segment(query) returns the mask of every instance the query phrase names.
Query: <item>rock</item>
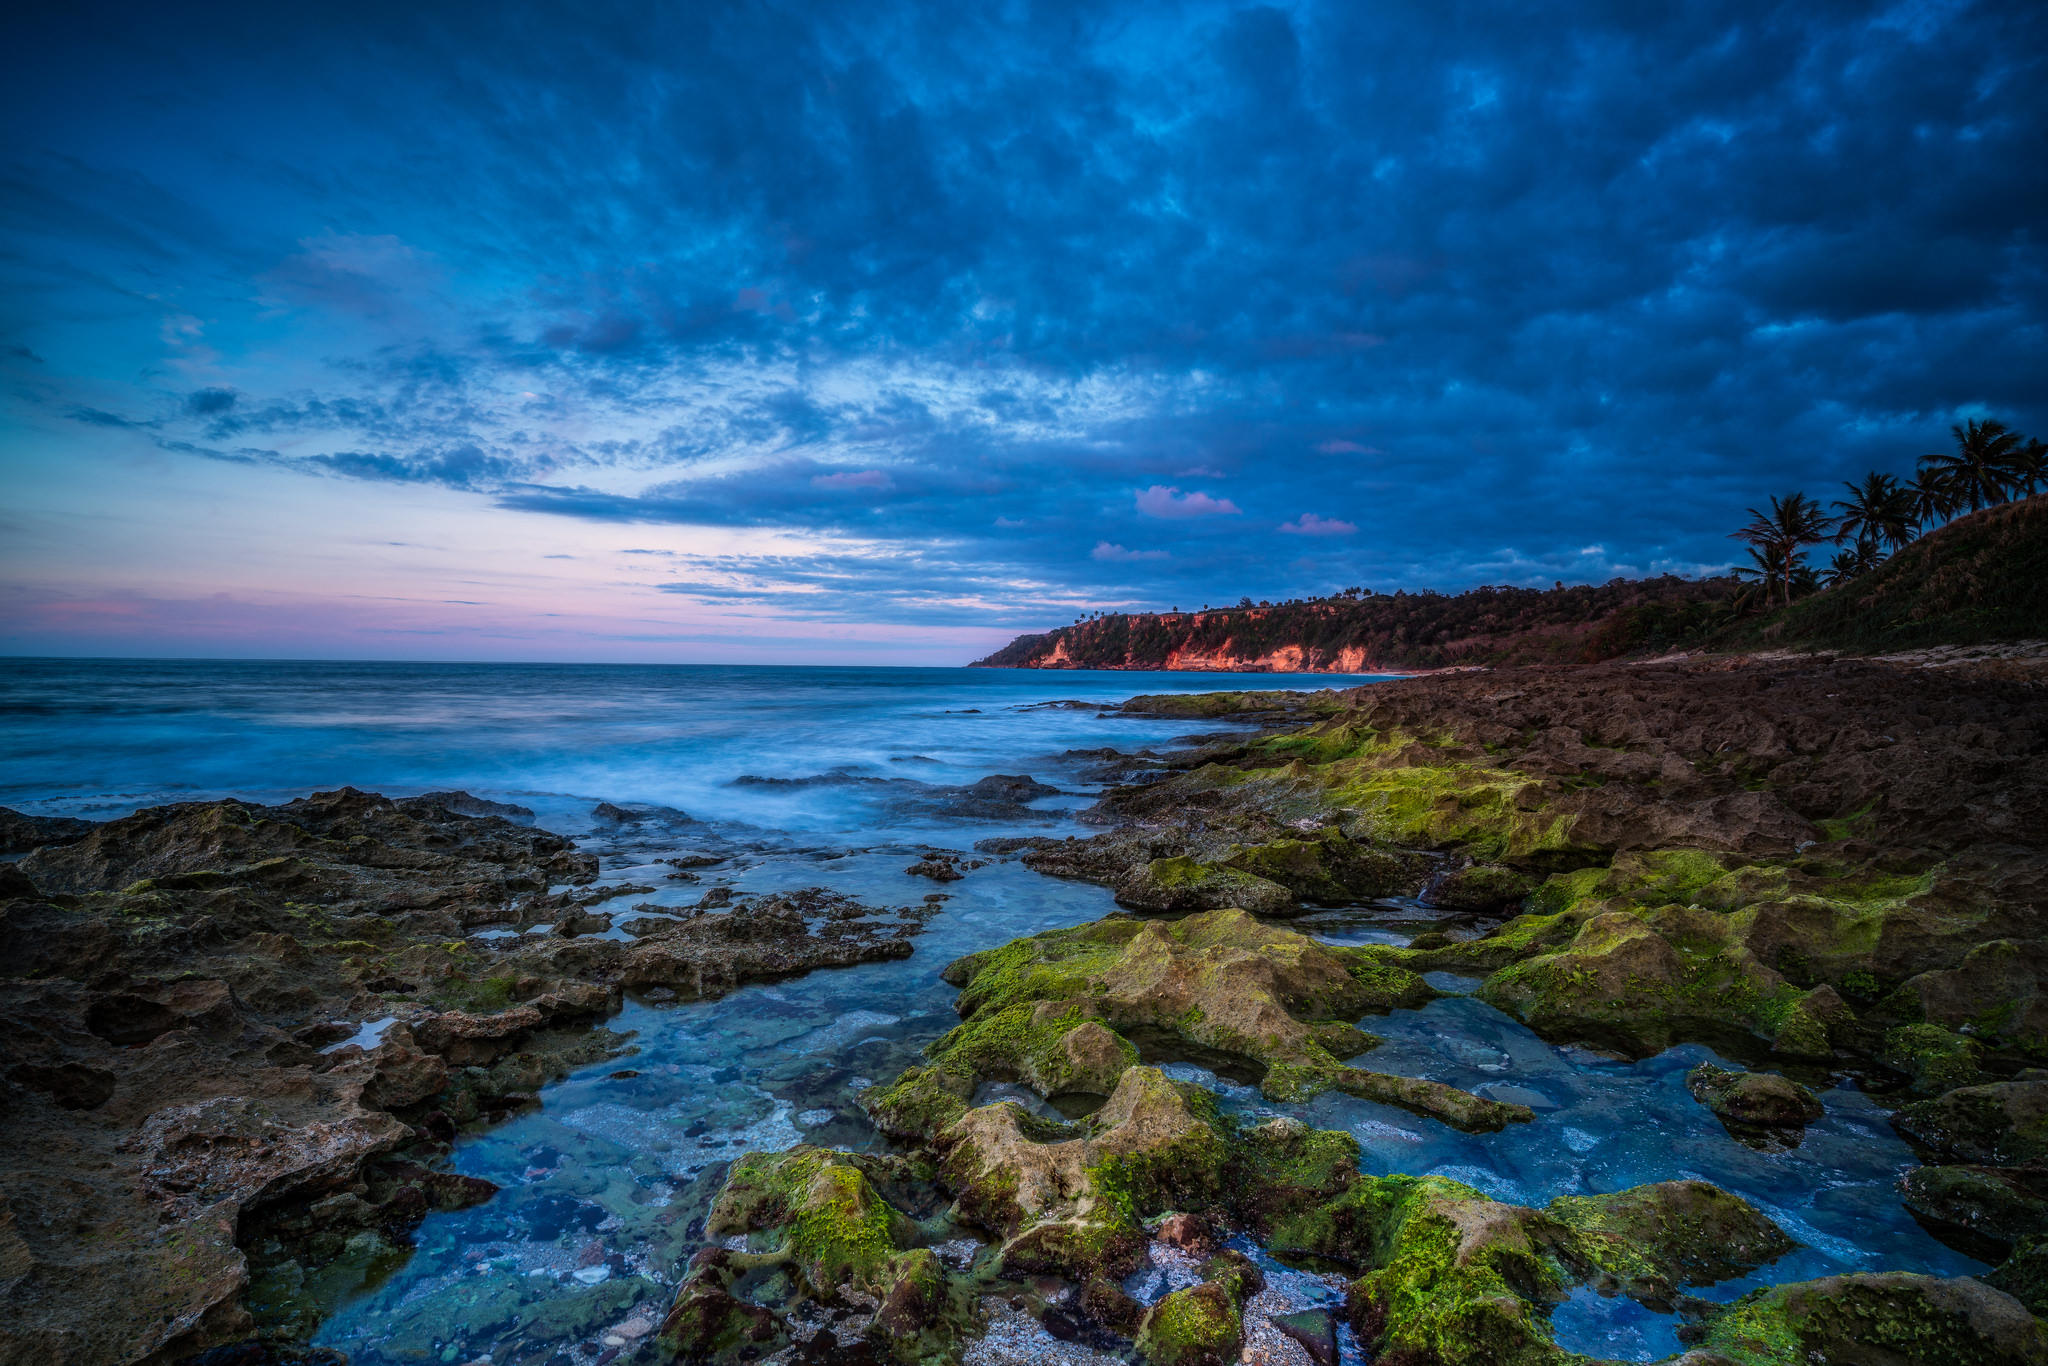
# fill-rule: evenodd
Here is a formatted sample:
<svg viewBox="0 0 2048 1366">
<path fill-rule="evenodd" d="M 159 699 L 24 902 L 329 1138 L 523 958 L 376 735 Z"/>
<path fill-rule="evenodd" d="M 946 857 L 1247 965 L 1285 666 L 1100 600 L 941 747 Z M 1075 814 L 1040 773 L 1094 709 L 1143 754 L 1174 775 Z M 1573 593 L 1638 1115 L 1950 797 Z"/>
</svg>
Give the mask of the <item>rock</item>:
<svg viewBox="0 0 2048 1366">
<path fill-rule="evenodd" d="M 496 817 L 522 824 L 531 824 L 535 818 L 535 811 L 524 806 L 477 797 L 464 790 L 429 792 L 417 798 L 400 800 L 399 806 L 410 809 L 417 806 L 430 804 L 455 814 L 472 817 Z"/>
<path fill-rule="evenodd" d="M 1214 1251 L 1218 1243 L 1214 1229 L 1198 1215 L 1186 1213 L 1175 1213 L 1167 1217 L 1153 1234 L 1158 1241 L 1204 1258 Z"/>
<path fill-rule="evenodd" d="M 1248 1300 L 1262 1291 L 1266 1283 L 1264 1275 L 1256 1263 L 1242 1252 L 1226 1248 L 1207 1260 L 1202 1267 L 1202 1280 L 1222 1287 L 1232 1303 L 1240 1307 Z"/>
<path fill-rule="evenodd" d="M 925 877 L 937 882 L 945 882 L 959 880 L 964 876 L 950 859 L 943 856 L 928 856 L 903 870 L 909 875 Z"/>
<path fill-rule="evenodd" d="M 1622 1292 L 1654 1308 L 1671 1306 L 1678 1288 L 1717 1283 L 1774 1261 L 1797 1246 L 1773 1223 L 1745 1201 L 1704 1181 L 1678 1180 L 1634 1187 L 1611 1195 L 1557 1198 L 1544 1211 L 1572 1234 L 1565 1256 L 1592 1267 L 1596 1279 L 1614 1282 Z"/>
<path fill-rule="evenodd" d="M 1135 1337 L 1148 1308 L 1132 1297 L 1115 1278 L 1097 1275 L 1088 1279 L 1083 1286 L 1079 1298 L 1080 1307 L 1092 1321 L 1123 1337 Z"/>
<path fill-rule="evenodd" d="M 198 979 L 162 985 L 143 984 L 133 990 L 105 995 L 93 1001 L 86 1011 L 86 1028 L 110 1043 L 123 1046 L 143 1045 L 175 1029 L 190 1029 L 220 1037 L 240 1033 L 240 1015 L 231 990 L 223 981 Z"/>
<path fill-rule="evenodd" d="M 1423 898 L 1428 904 L 1444 909 L 1484 914 L 1498 912 L 1517 905 L 1535 889 L 1536 881 L 1526 874 L 1497 864 L 1468 864 L 1454 870 L 1425 888 Z"/>
<path fill-rule="evenodd" d="M 1399 894 L 1414 885 L 1419 864 L 1416 857 L 1352 841 L 1335 828 L 1323 828 L 1303 838 L 1287 838 L 1234 847 L 1224 862 L 1230 869 L 1277 884 L 1296 897 L 1309 902 L 1339 905 Z M 1245 902 L 1245 909 L 1260 909 Z"/>
<path fill-rule="evenodd" d="M 787 1230 L 780 1254 L 808 1293 L 829 1301 L 850 1293 L 884 1297 L 905 1275 L 931 1277 L 930 1252 L 919 1247 L 922 1259 L 904 1260 L 917 1237 L 914 1224 L 876 1192 L 858 1156 L 801 1145 L 780 1154 L 750 1153 L 734 1166 L 706 1221 L 706 1232 L 713 1236 L 773 1229 Z"/>
<path fill-rule="evenodd" d="M 1059 795 L 1059 789 L 1042 783 L 1027 775 L 998 775 L 981 778 L 963 790 L 974 797 L 1018 803 L 1026 803 L 1043 797 Z"/>
<path fill-rule="evenodd" d="M 2038 1318 L 2048 1312 L 2048 1239 L 2030 1237 L 2021 1239 L 2007 1259 L 1990 1273 L 1981 1278 L 1985 1284 L 2012 1296 Z"/>
<path fill-rule="evenodd" d="M 1791 1240 L 1743 1200 L 1701 1182 L 1669 1182 L 1596 1197 L 1564 1197 L 1540 1211 L 1494 1202 L 1468 1187 L 1439 1177 L 1387 1177 L 1374 1184 L 1382 1204 L 1376 1214 L 1377 1267 L 1350 1284 L 1346 1300 L 1353 1325 L 1376 1358 L 1449 1366 L 1500 1366 L 1562 1359 L 1553 1345 L 1545 1308 L 1576 1279 L 1610 1287 L 1668 1312 L 1675 1288 L 1743 1274 L 1791 1249 Z"/>
<path fill-rule="evenodd" d="M 1824 1108 L 1809 1090 L 1786 1078 L 1773 1074 L 1727 1070 L 1704 1062 L 1687 1074 L 1687 1086 L 1692 1095 L 1731 1128 L 1731 1132 L 1746 1129 L 1800 1129 L 1821 1117 Z"/>
<path fill-rule="evenodd" d="M 2048 1236 L 2048 1167 L 2005 1168 L 1959 1165 L 1916 1168 L 1900 1180 L 1904 1205 L 1923 1221 L 2009 1248 L 2026 1239 Z"/>
<path fill-rule="evenodd" d="M 1483 1131 L 1529 1118 L 1527 1108 L 1486 1100 L 1433 1081 L 1391 1076 L 1346 1066 L 1318 1040 L 1336 1037 L 1326 1027 L 1369 1010 L 1422 1003 L 1435 994 L 1416 974 L 1386 965 L 1372 950 L 1328 946 L 1231 909 L 1194 915 L 1172 924 L 1121 917 L 1025 939 L 957 961 L 946 969 L 946 979 L 964 988 L 957 1002 L 964 1024 L 929 1049 L 931 1065 L 864 1097 L 869 1112 L 886 1132 L 909 1136 L 952 1122 L 981 1079 L 1019 1081 L 1047 1096 L 1070 1090 L 1104 1090 L 1117 1058 L 1133 1059 L 1136 1051 L 1112 1044 L 1116 1031 L 1155 1030 L 1176 1034 L 1191 1045 L 1237 1055 L 1264 1069 L 1261 1088 L 1271 1099 L 1301 1099 L 1332 1087 L 1436 1117 L 1457 1127 Z M 1341 1046 L 1356 1048 L 1364 1037 L 1345 1026 Z M 1090 1061 L 1083 1067 L 1075 1051 L 1085 1041 Z"/>
<path fill-rule="evenodd" d="M 1982 1045 L 1937 1024 L 1921 1023 L 1893 1028 L 1885 1034 L 1876 1054 L 1879 1060 L 1909 1077 L 1914 1091 L 1920 1095 L 1934 1096 L 1984 1080 L 1981 1073 Z"/>
<path fill-rule="evenodd" d="M 1934 1099 L 1910 1103 L 1893 1116 L 1893 1126 L 1908 1139 L 1949 1161 L 1996 1165 L 2048 1165 L 2048 1081 L 2014 1081 L 1959 1088 Z"/>
<path fill-rule="evenodd" d="M 1314 1366 L 1339 1366 L 1340 1357 L 1336 1331 L 1336 1320 L 1327 1310 L 1310 1309 L 1302 1311 L 1272 1315 L 1271 1322 L 1274 1328 L 1303 1347 Z"/>
<path fill-rule="evenodd" d="M 1138 910 L 1175 913 L 1238 907 L 1256 914 L 1282 914 L 1294 905 L 1294 898 L 1285 887 L 1264 878 L 1219 865 L 1200 863 L 1186 856 L 1151 860 L 1115 886 L 1117 904 Z"/>
<path fill-rule="evenodd" d="M 1152 1366 L 1230 1366 L 1237 1361 L 1242 1347 L 1242 1323 L 1238 1307 L 1220 1286 L 1206 1282 L 1170 1293 L 1147 1311 L 1137 1337 L 1137 1349 Z"/>
<path fill-rule="evenodd" d="M 1898 1272 L 1836 1276 L 1752 1292 L 1712 1318 L 1697 1353 L 1707 1361 L 1918 1362 L 1968 1363 L 1972 1366 L 2037 1366 L 2048 1359 L 2048 1332 L 2014 1297 L 1970 1278 L 1945 1279 Z"/>
<path fill-rule="evenodd" d="M 389 1110 L 410 1107 L 439 1094 L 449 1083 L 448 1064 L 444 1059 L 418 1046 L 409 1028 L 403 1024 L 393 1024 L 375 1048 L 361 1055 L 372 1071 L 362 1093 L 365 1102 L 379 1109 Z"/>
<path fill-rule="evenodd" d="M 123 1147 L 138 1154 L 143 1187 L 167 1211 L 186 1217 L 214 1206 L 247 1207 L 307 1189 L 326 1189 L 351 1178 L 366 1158 L 392 1149 L 409 1136 L 409 1128 L 387 1115 L 339 1113 L 331 1120 L 289 1124 L 266 1103 L 225 1095 L 193 1104 L 168 1107 L 149 1116 Z"/>
<path fill-rule="evenodd" d="M 482 1017 L 455 1010 L 417 1021 L 412 1030 L 422 1048 L 456 1066 L 483 1066 L 514 1050 L 525 1034 L 546 1022 L 543 1013 L 532 1005 L 522 1005 Z"/>
<path fill-rule="evenodd" d="M 83 837 L 93 829 L 93 822 L 67 817 L 30 816 L 8 808 L 0 807 L 0 856 L 25 853 L 42 846 L 71 843 Z"/>
<path fill-rule="evenodd" d="M 72 1062 L 53 1066 L 25 1063 L 15 1064 L 5 1073 L 9 1081 L 47 1095 L 60 1107 L 71 1110 L 93 1110 L 106 1103 L 117 1087 L 116 1075 L 108 1069 Z"/>
<path fill-rule="evenodd" d="M 662 1351 L 672 1358 L 687 1361 L 712 1360 L 775 1342 L 782 1333 L 779 1322 L 773 1312 L 730 1294 L 729 1287 L 734 1274 L 730 1255 L 718 1248 L 699 1253 L 662 1323 L 657 1336 Z"/>
</svg>

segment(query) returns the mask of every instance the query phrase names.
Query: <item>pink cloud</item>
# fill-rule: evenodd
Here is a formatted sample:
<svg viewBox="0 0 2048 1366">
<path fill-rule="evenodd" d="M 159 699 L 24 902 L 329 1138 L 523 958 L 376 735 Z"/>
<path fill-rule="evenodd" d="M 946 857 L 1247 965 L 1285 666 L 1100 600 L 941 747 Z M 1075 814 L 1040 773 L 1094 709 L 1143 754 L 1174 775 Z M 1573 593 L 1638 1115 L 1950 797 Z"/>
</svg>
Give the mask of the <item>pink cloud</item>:
<svg viewBox="0 0 2048 1366">
<path fill-rule="evenodd" d="M 1128 549 L 1121 545 L 1104 541 L 1098 543 L 1091 553 L 1091 558 L 1099 561 L 1114 562 L 1123 562 L 1164 559 L 1169 557 L 1165 550 L 1150 550 L 1136 551 Z"/>
<path fill-rule="evenodd" d="M 1377 454 L 1382 453 L 1376 448 L 1347 440 L 1329 440 L 1318 444 L 1315 449 L 1322 454 L 1341 454 L 1345 453 L 1364 454 Z"/>
<path fill-rule="evenodd" d="M 893 482 L 886 472 L 878 470 L 844 471 L 813 476 L 811 483 L 816 487 L 835 490 L 851 490 L 866 489 L 885 490 L 893 488 Z"/>
<path fill-rule="evenodd" d="M 1141 514 L 1158 518 L 1189 518 L 1220 515 L 1239 515 L 1242 511 L 1228 498 L 1219 499 L 1203 492 L 1182 493 L 1178 488 L 1154 485 L 1136 495 L 1136 508 Z"/>
<path fill-rule="evenodd" d="M 1356 524 L 1341 519 L 1325 518 L 1311 512 L 1302 514 L 1296 521 L 1282 524 L 1278 529 L 1283 533 L 1308 536 L 1338 536 L 1355 534 L 1358 529 Z"/>
</svg>

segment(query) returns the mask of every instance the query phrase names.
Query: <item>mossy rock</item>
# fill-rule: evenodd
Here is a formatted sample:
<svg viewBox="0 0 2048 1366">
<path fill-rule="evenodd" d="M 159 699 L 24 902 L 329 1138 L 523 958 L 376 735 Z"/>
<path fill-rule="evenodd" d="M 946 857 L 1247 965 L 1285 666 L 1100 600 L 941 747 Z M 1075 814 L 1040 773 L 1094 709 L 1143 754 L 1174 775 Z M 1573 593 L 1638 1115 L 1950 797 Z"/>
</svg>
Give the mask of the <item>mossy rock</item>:
<svg viewBox="0 0 2048 1366">
<path fill-rule="evenodd" d="M 1547 1316 L 1548 1305 L 1561 1297 L 1570 1277 L 1554 1251 L 1563 1230 L 1537 1212 L 1492 1201 L 1473 1189 L 1440 1177 L 1387 1177 L 1360 1191 L 1376 1234 L 1368 1259 L 1373 1269 L 1350 1284 L 1346 1304 L 1354 1327 L 1376 1360 L 1438 1366 L 1547 1366 L 1559 1360 Z"/>
<path fill-rule="evenodd" d="M 1937 1024 L 1917 1023 L 1891 1029 L 1885 1034 L 1877 1054 L 1878 1060 L 1910 1077 L 1913 1091 L 1924 1096 L 1935 1096 L 1982 1081 L 1982 1045 Z"/>
<path fill-rule="evenodd" d="M 1456 869 L 1427 889 L 1424 900 L 1441 909 L 1478 913 L 1494 913 L 1521 903 L 1535 889 L 1536 881 L 1525 873 L 1496 864 L 1480 863 Z"/>
<path fill-rule="evenodd" d="M 1900 1109 L 1893 1117 L 1894 1127 L 1912 1141 L 1950 1161 L 1996 1165 L 2048 1165 L 2048 1081 L 2005 1082 L 1959 1088 L 1934 1099 L 1915 1102 Z"/>
<path fill-rule="evenodd" d="M 1228 867 L 1282 886 L 1303 901 L 1335 905 L 1400 894 L 1414 886 L 1418 871 L 1417 857 L 1355 842 L 1331 827 L 1300 838 L 1281 839 L 1255 845 L 1238 845 L 1225 861 Z"/>
<path fill-rule="evenodd" d="M 2009 1249 L 2026 1240 L 2048 1237 L 2048 1170 L 2037 1168 L 2004 1169 L 1969 1165 L 1918 1167 L 1901 1180 L 1902 1202 L 1914 1215 L 1929 1225 L 1960 1231 L 1967 1239 L 1999 1244 Z"/>
<path fill-rule="evenodd" d="M 1146 1313 L 1135 1343 L 1140 1355 L 1153 1366 L 1233 1366 L 1242 1350 L 1243 1328 L 1239 1307 L 1223 1287 L 1210 1281 L 1167 1294 Z"/>
<path fill-rule="evenodd" d="M 813 1294 L 828 1300 L 847 1291 L 873 1296 L 885 1294 L 901 1273 L 898 1254 L 919 1236 L 914 1222 L 883 1199 L 868 1179 L 858 1156 L 803 1144 L 781 1153 L 749 1153 L 734 1165 L 705 1225 L 711 1235 L 767 1233 L 774 1244 L 769 1251 L 789 1263 L 800 1282 Z"/>
<path fill-rule="evenodd" d="M 756 1355 L 783 1335 L 781 1323 L 773 1312 L 731 1294 L 730 1286 L 737 1273 L 731 1254 L 717 1247 L 699 1251 L 657 1334 L 658 1345 L 670 1358 L 680 1362 L 736 1361 L 746 1354 Z"/>
<path fill-rule="evenodd" d="M 1669 1307 L 1678 1288 L 1713 1284 L 1774 1261 L 1796 1247 L 1778 1226 L 1741 1198 L 1700 1180 L 1678 1180 L 1639 1186 L 1609 1195 L 1558 1198 L 1544 1211 L 1571 1233 L 1567 1254 L 1625 1293 L 1654 1307 Z"/>
<path fill-rule="evenodd" d="M 1806 1088 L 1780 1075 L 1724 1069 L 1704 1062 L 1687 1074 L 1687 1086 L 1693 1097 L 1732 1128 L 1799 1129 L 1823 1116 L 1822 1103 Z"/>
<path fill-rule="evenodd" d="M 1727 1361 L 1743 1366 L 1809 1366 L 1813 1362 L 1870 1363 L 1874 1366 L 1938 1363 L 1942 1366 L 2037 1366 L 2048 1361 L 2048 1331 L 2013 1297 L 1971 1278 L 1948 1279 L 1897 1272 L 1837 1276 L 1752 1292 L 1711 1319 L 1697 1353 L 1710 1361 Z"/>
<path fill-rule="evenodd" d="M 2037 1317 L 2048 1317 L 2048 1238 L 2025 1238 L 2020 1240 L 2009 1257 L 1991 1272 L 1980 1278 L 1987 1284 L 2015 1298 Z"/>
<path fill-rule="evenodd" d="M 1280 884 L 1230 866 L 1201 862 L 1187 855 L 1154 859 L 1118 883 L 1114 890 L 1118 904 L 1137 910 L 1161 913 L 1183 913 L 1237 907 L 1262 915 L 1282 914 L 1297 909 L 1292 892 Z"/>
<path fill-rule="evenodd" d="M 1332 1086 L 1480 1131 L 1527 1119 L 1530 1112 L 1426 1080 L 1392 1077 L 1346 1066 L 1325 1044 L 1331 1041 L 1355 1056 L 1371 1039 L 1346 1023 L 1369 1011 L 1421 1004 L 1436 994 L 1418 975 L 1376 949 L 1332 948 L 1284 928 L 1261 923 L 1239 908 L 1197 914 L 1173 923 L 1120 917 L 1031 937 L 958 960 L 944 974 L 962 990 L 956 1004 L 964 1023 L 929 1048 L 930 1066 L 867 1099 L 868 1109 L 886 1131 L 901 1135 L 954 1117 L 978 1083 L 991 1078 L 1019 1082 L 1048 1097 L 1066 1089 L 1105 1093 L 1118 1065 L 1134 1058 L 1114 1031 L 1146 1031 L 1178 1037 L 1186 1045 L 1242 1058 L 1263 1070 L 1262 1091 L 1273 1100 L 1304 1100 Z"/>
</svg>

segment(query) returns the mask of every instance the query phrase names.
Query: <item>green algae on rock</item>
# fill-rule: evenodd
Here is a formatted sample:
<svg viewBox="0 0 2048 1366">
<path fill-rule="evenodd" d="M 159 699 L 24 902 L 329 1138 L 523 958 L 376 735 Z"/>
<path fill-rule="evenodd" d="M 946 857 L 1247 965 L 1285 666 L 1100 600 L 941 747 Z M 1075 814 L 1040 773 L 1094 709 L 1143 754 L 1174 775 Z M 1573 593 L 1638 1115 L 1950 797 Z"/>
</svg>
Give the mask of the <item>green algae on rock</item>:
<svg viewBox="0 0 2048 1366">
<path fill-rule="evenodd" d="M 1111 1069 L 1130 1061 L 1112 1032 L 1147 1031 L 1242 1060 L 1259 1070 L 1261 1090 L 1274 1100 L 1300 1100 L 1331 1088 L 1407 1108 L 1464 1129 L 1484 1131 L 1530 1118 L 1527 1108 L 1487 1100 L 1439 1083 L 1372 1072 L 1342 1063 L 1324 1044 L 1359 1051 L 1367 1039 L 1348 1022 L 1366 1013 L 1421 1004 L 1436 994 L 1417 974 L 1388 962 L 1379 949 L 1331 947 L 1285 929 L 1263 924 L 1238 908 L 1196 914 L 1174 923 L 1119 917 L 1021 940 L 958 960 L 946 969 L 946 979 L 962 988 L 957 1005 L 964 1022 L 927 1051 L 932 1061 L 866 1101 L 880 1128 L 899 1137 L 921 1136 L 963 1114 L 976 1084 L 985 1080 L 1015 1081 L 1049 1097 L 1069 1090 L 1106 1091 Z"/>
<path fill-rule="evenodd" d="M 1240 1299 L 1212 1279 L 1171 1292 L 1147 1310 L 1136 1337 L 1137 1349 L 1151 1366 L 1229 1366 L 1239 1360 L 1243 1334 Z"/>
<path fill-rule="evenodd" d="M 1804 1366 L 1814 1362 L 1869 1363 L 1940 1363 L 1944 1366 L 2037 1366 L 2048 1361 L 2048 1330 L 2015 1298 L 1972 1278 L 1948 1279 L 1898 1272 L 1835 1276 L 1753 1292 L 1709 1319 L 1703 1342 L 1680 1360 L 1688 1366 Z"/>
<path fill-rule="evenodd" d="M 2036 1165 L 2048 1163 L 2048 1080 L 2018 1080 L 1956 1089 L 1933 1099 L 1915 1102 L 1902 1108 L 1893 1118 L 1894 1127 L 1909 1139 L 1949 1161 L 2003 1165 Z"/>
</svg>

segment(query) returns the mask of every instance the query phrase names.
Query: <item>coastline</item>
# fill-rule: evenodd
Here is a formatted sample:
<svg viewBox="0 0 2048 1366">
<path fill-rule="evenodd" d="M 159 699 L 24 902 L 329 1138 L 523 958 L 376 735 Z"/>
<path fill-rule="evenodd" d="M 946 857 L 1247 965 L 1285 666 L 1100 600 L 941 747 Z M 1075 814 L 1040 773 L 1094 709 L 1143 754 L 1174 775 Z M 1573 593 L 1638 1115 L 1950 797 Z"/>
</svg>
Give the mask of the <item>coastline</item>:
<svg viewBox="0 0 2048 1366">
<path fill-rule="evenodd" d="M 2039 1160 L 2020 1128 L 1959 1128 L 1958 1105 L 2031 1105 L 2040 972 L 2027 955 L 1988 973 L 2039 914 L 2042 712 L 2039 684 L 1975 670 L 1808 659 L 1686 660 L 1580 669 L 1445 670 L 1351 690 L 1135 697 L 1122 713 L 1251 723 L 1171 750 L 1096 754 L 1111 785 L 1082 818 L 1102 834 L 985 840 L 977 855 L 931 849 L 907 872 L 921 893 L 1007 865 L 1110 889 L 1120 913 L 971 950 L 946 970 L 962 1025 L 859 1097 L 890 1149 L 781 1146 L 737 1159 L 664 1322 L 613 1317 L 623 1342 L 697 1354 L 801 1342 L 818 1324 L 748 1298 L 761 1275 L 786 1275 L 843 1335 L 951 1359 L 1002 1315 L 985 1296 L 1014 1284 L 1030 1311 L 1009 1327 L 1029 1360 L 1061 1325 L 1173 1361 L 1191 1335 L 1214 1349 L 1294 1314 L 1385 1355 L 1419 1341 L 1418 1303 L 1446 1312 L 1483 1290 L 1440 1265 L 1420 1302 L 1365 1247 L 1422 1248 L 1445 1223 L 1541 1234 L 1549 1285 L 1604 1285 L 1654 1308 L 1702 1272 L 1702 1228 L 1729 1246 L 1711 1281 L 1786 1257 L 1770 1219 L 1709 1184 L 1651 1180 L 1598 1205 L 1524 1206 L 1436 1176 L 1364 1177 L 1355 1138 L 1290 1121 L 1248 1126 L 1158 1055 L 1238 1058 L 1266 1107 L 1332 1094 L 1404 1112 L 1427 1128 L 1511 1137 L 1547 1122 L 1532 1098 L 1373 1069 L 1374 1029 L 1466 993 L 1552 1039 L 1639 1058 L 1709 1039 L 1736 1068 L 1699 1071 L 1695 1093 L 1736 1142 L 1791 1143 L 1831 1077 L 1881 1097 L 1933 1175 L 1908 1178 L 1907 1207 L 1934 1226 L 1978 1229 L 2010 1166 Z M 594 886 L 590 849 L 720 851 L 681 813 L 613 808 L 611 841 L 579 849 L 461 793 L 398 801 L 343 791 L 281 809 L 199 802 L 76 830 L 7 870 L 7 952 L 31 974 L 11 984 L 8 1007 L 65 1052 L 8 1059 L 11 1092 L 53 1139 L 94 1117 L 136 1141 L 88 1149 L 149 1174 L 130 1213 L 213 1234 L 174 1239 L 184 1310 L 131 1279 L 126 1315 L 98 1303 L 118 1281 L 26 1285 L 62 1323 L 165 1323 L 139 1361 L 246 1336 L 245 1285 L 312 1273 L 351 1237 L 495 1198 L 497 1187 L 446 1168 L 454 1130 L 528 1112 L 542 1084 L 626 1046 L 607 1026 L 628 992 L 700 999 L 752 979 L 908 956 L 949 892 L 897 910 L 839 896 L 718 898 L 650 935 L 613 936 L 614 902 L 645 887 Z M 2024 1339 L 2025 1249 L 1980 1292 L 1929 1276 L 1833 1285 L 1970 1345 L 1938 1307 L 1964 1293 L 1975 1322 Z M 1319 906 L 1410 905 L 1420 931 L 1348 945 L 1311 932 Z M 1701 1313 L 1703 1334 L 1821 1333 L 1794 1284 L 1736 1316 Z M 1535 1353 L 1559 1352 L 1548 1299 L 1517 1294 L 1485 1311 Z M 890 1230 L 842 1257 L 834 1218 L 806 1203 L 823 1182 Z M 1188 1258 L 1185 1276 L 1149 1301 L 1121 1287 L 1137 1268 Z M 1346 1268 L 1315 1286 L 1288 1281 L 1275 1251 Z M 1602 1240 L 1622 1226 L 1648 1259 L 1623 1269 Z M 1115 1219 L 1093 1214 L 1108 1169 L 1120 1172 Z M 1061 1196 L 1010 1189 L 1021 1176 L 1052 1170 Z M 506 921 L 540 933 L 480 942 L 471 931 Z M 626 1258 L 601 1285 L 662 1273 Z M 1490 1268 L 1509 1245 L 1484 1242 L 1466 1260 Z M 1031 780 L 1005 778 L 1000 801 L 1030 800 Z M 945 1261 L 964 1229 L 980 1250 Z M 2008 1012 L 1988 1026 L 1987 989 Z"/>
</svg>

